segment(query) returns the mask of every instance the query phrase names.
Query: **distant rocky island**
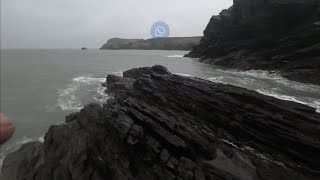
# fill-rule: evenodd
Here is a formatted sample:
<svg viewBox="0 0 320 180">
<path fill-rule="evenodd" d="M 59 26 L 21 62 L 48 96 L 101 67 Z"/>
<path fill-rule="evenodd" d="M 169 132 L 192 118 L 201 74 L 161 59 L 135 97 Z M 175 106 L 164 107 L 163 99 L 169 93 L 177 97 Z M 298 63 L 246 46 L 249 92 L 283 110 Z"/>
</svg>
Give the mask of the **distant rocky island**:
<svg viewBox="0 0 320 180">
<path fill-rule="evenodd" d="M 194 46 L 199 45 L 201 37 L 167 37 L 169 38 L 161 39 L 162 40 L 156 39 L 131 39 L 113 38 L 107 41 L 100 49 L 102 50 L 109 49 L 113 50 L 126 49 L 150 50 L 191 50 Z"/>
<path fill-rule="evenodd" d="M 292 80 L 309 83 L 320 84 L 320 0 L 234 0 L 234 5 L 228 9 L 221 12 L 220 15 L 213 16 L 206 28 L 201 43 L 197 46 L 186 56 L 198 58 L 203 62 L 228 67 L 246 70 L 251 69 L 274 70 L 280 71 L 282 75 Z"/>
</svg>

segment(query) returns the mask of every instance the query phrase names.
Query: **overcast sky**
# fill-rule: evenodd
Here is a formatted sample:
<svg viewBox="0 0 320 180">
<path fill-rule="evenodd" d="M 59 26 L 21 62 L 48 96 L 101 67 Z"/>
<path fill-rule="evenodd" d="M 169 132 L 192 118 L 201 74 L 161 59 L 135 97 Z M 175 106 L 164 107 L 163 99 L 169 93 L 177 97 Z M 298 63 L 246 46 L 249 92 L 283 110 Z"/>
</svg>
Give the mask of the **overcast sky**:
<svg viewBox="0 0 320 180">
<path fill-rule="evenodd" d="M 91 48 L 98 48 L 110 38 L 114 37 L 129 38 L 151 38 L 150 33 L 150 29 L 153 23 L 159 21 L 163 21 L 170 25 L 171 32 L 171 36 L 198 36 L 203 34 L 203 31 L 212 15 L 218 14 L 222 9 L 226 9 L 232 5 L 232 0 L 1 0 L 1 49 L 19 48 L 23 49 L 42 48 L 79 48 L 84 46 Z"/>
</svg>

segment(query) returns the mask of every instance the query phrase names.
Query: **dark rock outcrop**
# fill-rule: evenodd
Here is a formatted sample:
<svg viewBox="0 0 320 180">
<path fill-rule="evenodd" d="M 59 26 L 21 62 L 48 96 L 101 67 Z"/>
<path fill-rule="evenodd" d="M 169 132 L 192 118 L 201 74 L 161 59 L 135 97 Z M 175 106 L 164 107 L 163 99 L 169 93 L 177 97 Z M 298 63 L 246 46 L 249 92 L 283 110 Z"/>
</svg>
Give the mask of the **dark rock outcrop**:
<svg viewBox="0 0 320 180">
<path fill-rule="evenodd" d="M 107 102 L 103 107 L 97 104 L 86 105 L 81 111 L 68 116 L 66 124 L 51 126 L 45 137 L 44 143 L 26 144 L 16 152 L 6 157 L 2 170 L 2 178 L 25 179 L 65 180 L 69 179 L 84 180 L 120 179 L 153 180 L 187 179 L 204 180 L 218 179 L 267 180 L 280 179 L 285 180 L 320 179 L 320 114 L 315 112 L 315 109 L 307 106 L 262 95 L 256 92 L 228 85 L 218 84 L 196 78 L 184 77 L 172 74 L 161 65 L 147 68 L 132 69 L 124 73 L 124 77 L 108 76 L 106 84 L 114 97 Z"/>
<path fill-rule="evenodd" d="M 116 50 L 121 49 L 129 49 L 150 50 L 190 50 L 195 46 L 199 44 L 200 42 L 201 37 L 167 37 L 169 38 L 161 39 L 162 40 L 156 39 L 129 39 L 113 38 L 107 41 L 107 43 L 103 45 L 100 49 L 112 49 Z"/>
<path fill-rule="evenodd" d="M 234 0 L 234 5 L 227 10 L 223 10 L 218 16 L 213 16 L 204 32 L 204 36 L 201 41 L 200 45 L 196 47 L 186 56 L 200 58 L 200 61 L 232 68 L 237 68 L 246 70 L 251 69 L 274 70 L 279 70 L 282 75 L 290 79 L 302 82 L 320 84 L 320 0 Z"/>
</svg>

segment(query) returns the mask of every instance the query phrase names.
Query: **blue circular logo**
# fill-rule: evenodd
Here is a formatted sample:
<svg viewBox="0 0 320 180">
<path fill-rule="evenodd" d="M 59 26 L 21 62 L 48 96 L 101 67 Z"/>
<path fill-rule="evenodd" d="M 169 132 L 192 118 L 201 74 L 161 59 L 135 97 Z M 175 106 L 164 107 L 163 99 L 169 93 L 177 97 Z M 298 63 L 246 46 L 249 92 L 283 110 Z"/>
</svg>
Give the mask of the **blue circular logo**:
<svg viewBox="0 0 320 180">
<path fill-rule="evenodd" d="M 170 29 L 168 25 L 169 24 L 167 24 L 163 22 L 159 21 L 159 22 L 154 23 L 151 28 L 150 32 L 152 37 L 156 39 L 161 39 L 169 37 L 170 33 Z"/>
</svg>

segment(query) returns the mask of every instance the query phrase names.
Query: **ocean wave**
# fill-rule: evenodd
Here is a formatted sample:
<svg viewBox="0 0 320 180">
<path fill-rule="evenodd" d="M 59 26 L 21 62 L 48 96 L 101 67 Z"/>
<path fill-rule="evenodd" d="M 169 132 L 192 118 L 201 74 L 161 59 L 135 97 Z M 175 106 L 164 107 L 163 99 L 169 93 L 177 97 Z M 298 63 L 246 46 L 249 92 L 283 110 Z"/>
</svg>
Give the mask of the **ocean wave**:
<svg viewBox="0 0 320 180">
<path fill-rule="evenodd" d="M 123 71 L 119 71 L 121 70 L 113 72 L 111 74 L 119 76 L 123 76 Z"/>
<path fill-rule="evenodd" d="M 105 92 L 107 88 L 102 86 L 99 86 L 97 89 L 98 96 L 97 97 L 95 96 L 92 98 L 96 101 L 102 103 L 106 102 L 109 97 Z"/>
<path fill-rule="evenodd" d="M 170 55 L 165 57 L 172 58 L 183 58 L 185 56 L 183 55 Z"/>
<path fill-rule="evenodd" d="M 95 78 L 88 76 L 82 76 L 74 78 L 73 77 L 73 81 L 83 83 L 89 83 L 89 84 L 97 82 L 104 82 L 105 80 L 105 78 Z"/>
<path fill-rule="evenodd" d="M 88 75 L 84 76 L 81 76 L 73 78 L 71 82 L 66 88 L 58 90 L 58 99 L 57 101 L 60 108 L 65 111 L 70 111 L 79 110 L 83 108 L 84 104 L 91 102 L 93 100 L 98 103 L 102 103 L 106 101 L 108 99 L 108 95 L 105 92 L 106 88 L 102 86 L 102 83 L 105 82 L 105 78 L 96 77 L 92 77 L 92 75 Z M 122 74 L 122 71 L 118 72 L 111 73 L 118 75 Z M 90 97 L 92 98 L 88 98 L 88 96 Z"/>
<path fill-rule="evenodd" d="M 226 71 L 233 74 L 248 76 L 255 77 L 262 79 L 270 79 L 275 80 L 284 79 L 283 77 L 278 74 L 274 72 L 272 72 L 261 70 L 250 70 L 246 71 Z"/>
<path fill-rule="evenodd" d="M 190 77 L 190 75 L 189 74 L 181 73 L 175 73 L 173 74 L 183 76 Z"/>
<path fill-rule="evenodd" d="M 265 95 L 275 97 L 275 98 L 284 100 L 289 101 L 295 102 L 306 105 L 312 107 L 313 107 L 317 110 L 315 111 L 320 113 L 320 100 L 315 99 L 311 98 L 308 98 L 308 101 L 301 99 L 297 97 L 286 95 L 281 94 L 274 92 L 270 90 L 260 89 L 258 89 L 257 92 L 258 92 Z"/>
<path fill-rule="evenodd" d="M 248 89 L 254 90 L 262 94 L 274 97 L 279 99 L 296 102 L 302 104 L 312 107 L 316 108 L 317 112 L 320 112 L 320 86 L 292 81 L 283 77 L 275 72 L 271 72 L 260 70 L 239 71 L 235 70 L 225 70 L 217 69 L 218 74 L 216 76 L 208 78 L 208 80 L 218 83 L 229 84 L 242 87 Z M 311 95 L 307 97 L 303 95 L 307 93 Z"/>
<path fill-rule="evenodd" d="M 317 110 L 315 111 L 319 113 L 320 113 L 320 101 L 315 101 L 312 103 L 314 103 Z"/>
<path fill-rule="evenodd" d="M 294 81 L 292 81 L 282 76 L 276 72 L 272 72 L 261 70 L 255 70 L 241 71 L 231 70 L 227 71 L 223 70 L 217 70 L 219 71 L 228 74 L 232 74 L 237 76 L 248 77 L 259 79 L 272 80 L 272 81 L 277 83 L 280 85 L 287 86 L 294 89 L 302 91 L 314 92 L 316 93 L 320 92 L 320 86 L 311 84 L 302 83 Z"/>
<path fill-rule="evenodd" d="M 213 82 L 218 83 L 226 84 L 224 80 L 224 77 L 222 76 L 216 76 L 218 77 L 214 77 L 208 78 L 208 80 Z"/>
</svg>

